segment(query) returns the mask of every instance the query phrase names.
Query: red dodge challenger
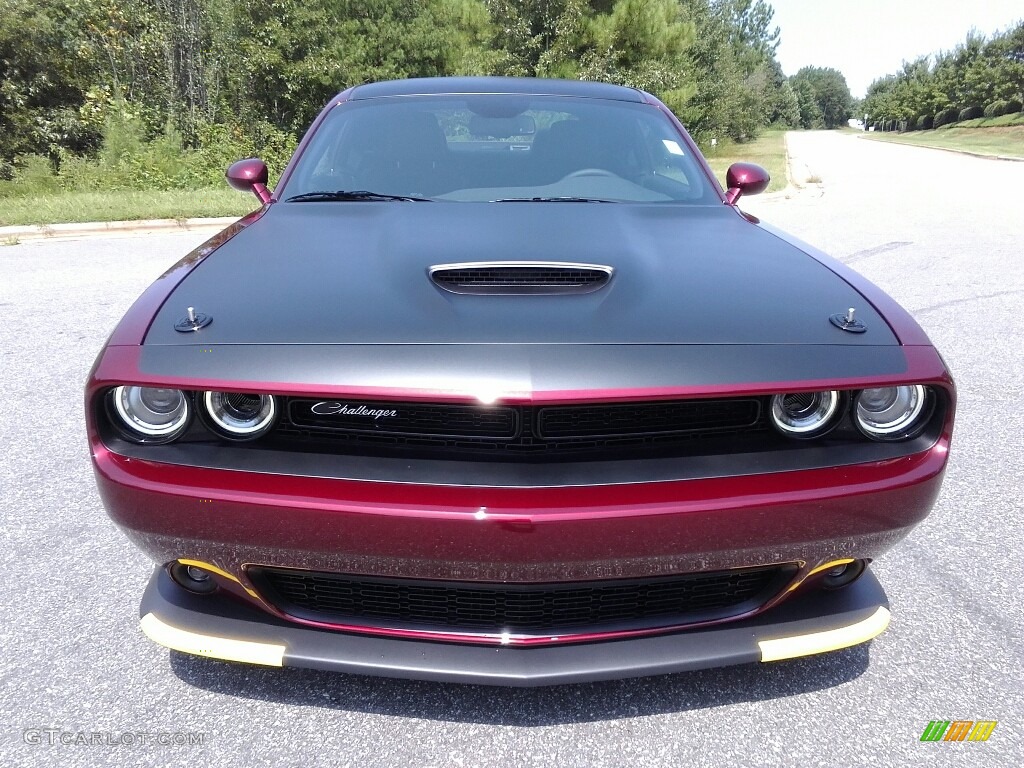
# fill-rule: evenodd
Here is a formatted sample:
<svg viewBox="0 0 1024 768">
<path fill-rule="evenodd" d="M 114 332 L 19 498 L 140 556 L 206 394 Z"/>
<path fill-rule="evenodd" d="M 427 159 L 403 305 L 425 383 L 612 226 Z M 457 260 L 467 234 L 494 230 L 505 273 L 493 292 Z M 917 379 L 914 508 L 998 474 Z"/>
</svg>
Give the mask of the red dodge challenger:
<svg viewBox="0 0 1024 768">
<path fill-rule="evenodd" d="M 261 161 L 242 160 L 227 171 L 231 185 L 255 193 L 262 206 L 185 257 L 138 298 L 100 353 L 86 387 L 86 419 L 99 492 L 112 519 L 157 564 L 141 603 L 141 630 L 162 646 L 217 659 L 434 680 L 529 686 L 643 675 L 803 656 L 867 642 L 890 622 L 885 594 L 868 567 L 927 515 L 940 489 L 953 427 L 955 386 L 940 356 L 906 310 L 850 269 L 737 209 L 738 198 L 764 190 L 768 175 L 755 165 L 734 164 L 723 191 L 680 122 L 649 93 L 606 84 L 522 79 L 413 79 L 357 86 L 333 98 L 312 125 L 273 192 Z"/>
</svg>

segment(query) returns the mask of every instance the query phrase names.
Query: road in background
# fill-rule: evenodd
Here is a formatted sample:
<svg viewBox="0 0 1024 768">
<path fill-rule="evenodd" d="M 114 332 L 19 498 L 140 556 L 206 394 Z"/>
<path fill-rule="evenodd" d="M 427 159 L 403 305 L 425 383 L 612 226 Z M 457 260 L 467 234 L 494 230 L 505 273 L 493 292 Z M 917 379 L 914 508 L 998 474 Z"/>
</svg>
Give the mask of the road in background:
<svg viewBox="0 0 1024 768">
<path fill-rule="evenodd" d="M 0 483 L 2 490 L 0 637 L 5 659 L 0 685 L 0 765 L 196 765 L 611 766 L 634 765 L 1016 765 L 1024 761 L 1024 645 L 1022 641 L 1024 553 L 1024 271 L 1021 264 L 1020 165 L 868 141 L 836 132 L 789 135 L 797 180 L 822 179 L 794 196 L 744 200 L 742 207 L 830 252 L 874 280 L 915 314 L 945 356 L 957 378 L 960 394 L 958 423 L 946 485 L 934 513 L 875 567 L 892 600 L 893 625 L 870 645 L 803 660 L 625 681 L 530 690 L 444 685 L 229 665 L 168 652 L 145 639 L 138 630 L 136 608 L 152 566 L 105 517 L 92 480 L 82 420 L 82 384 L 108 332 L 141 290 L 200 239 L 195 234 L 21 245 L 0 248 L 0 360 Z M 203 745 L 62 746 L 40 731 L 41 744 L 25 744 L 26 728 L 109 734 L 202 733 Z M 918 737 L 932 719 L 996 719 L 1000 723 L 987 743 L 922 744 Z"/>
</svg>

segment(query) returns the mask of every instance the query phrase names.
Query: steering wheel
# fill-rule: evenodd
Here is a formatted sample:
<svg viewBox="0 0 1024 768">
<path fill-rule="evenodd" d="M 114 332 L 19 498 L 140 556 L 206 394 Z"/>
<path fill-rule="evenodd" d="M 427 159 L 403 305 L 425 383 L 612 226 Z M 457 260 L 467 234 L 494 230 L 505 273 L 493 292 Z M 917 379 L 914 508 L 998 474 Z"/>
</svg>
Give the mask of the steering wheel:
<svg viewBox="0 0 1024 768">
<path fill-rule="evenodd" d="M 563 177 L 566 179 L 570 179 L 584 177 L 594 177 L 619 178 L 616 174 L 607 170 L 598 168 L 584 168 L 571 173 Z"/>
</svg>

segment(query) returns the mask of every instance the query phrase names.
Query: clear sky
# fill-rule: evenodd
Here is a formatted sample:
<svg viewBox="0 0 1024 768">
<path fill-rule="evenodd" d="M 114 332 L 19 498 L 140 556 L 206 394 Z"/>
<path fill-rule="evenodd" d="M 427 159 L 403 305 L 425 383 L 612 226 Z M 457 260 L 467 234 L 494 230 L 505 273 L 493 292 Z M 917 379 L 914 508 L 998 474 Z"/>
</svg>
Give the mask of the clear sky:
<svg viewBox="0 0 1024 768">
<path fill-rule="evenodd" d="M 773 24 L 781 27 L 781 43 L 776 55 L 786 75 L 791 75 L 805 65 L 834 68 L 844 73 L 853 96 L 862 97 L 872 80 L 898 70 L 904 60 L 910 61 L 920 56 L 951 48 L 963 41 L 972 27 L 984 35 L 1009 27 L 1024 17 L 1024 0 L 856 0 L 767 0 L 775 10 Z"/>
</svg>

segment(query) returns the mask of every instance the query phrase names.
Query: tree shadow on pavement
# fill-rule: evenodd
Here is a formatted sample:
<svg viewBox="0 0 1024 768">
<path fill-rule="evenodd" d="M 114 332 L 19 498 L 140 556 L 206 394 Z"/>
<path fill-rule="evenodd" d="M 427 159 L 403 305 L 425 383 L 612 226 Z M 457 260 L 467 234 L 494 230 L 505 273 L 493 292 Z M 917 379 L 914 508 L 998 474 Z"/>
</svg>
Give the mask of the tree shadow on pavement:
<svg viewBox="0 0 1024 768">
<path fill-rule="evenodd" d="M 301 669 L 273 669 L 220 662 L 170 651 L 171 671 L 189 685 L 225 695 L 285 704 L 431 720 L 531 727 L 648 716 L 787 697 L 838 686 L 859 677 L 869 666 L 868 644 L 837 652 L 784 662 L 754 664 L 645 678 L 536 688 L 512 688 L 386 679 Z"/>
</svg>

